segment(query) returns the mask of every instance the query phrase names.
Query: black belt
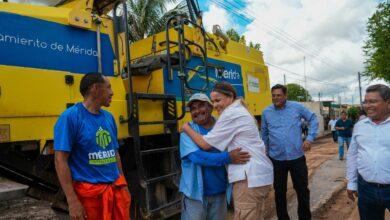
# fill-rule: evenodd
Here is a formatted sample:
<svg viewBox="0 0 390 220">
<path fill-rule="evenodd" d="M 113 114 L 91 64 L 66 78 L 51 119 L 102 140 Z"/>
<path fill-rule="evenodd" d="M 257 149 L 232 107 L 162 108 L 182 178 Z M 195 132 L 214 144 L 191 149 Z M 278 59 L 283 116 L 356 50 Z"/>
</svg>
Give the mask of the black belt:
<svg viewBox="0 0 390 220">
<path fill-rule="evenodd" d="M 364 179 L 360 174 L 358 174 L 361 179 L 366 183 L 369 185 L 379 188 L 390 188 L 390 184 L 385 184 L 375 183 L 369 182 L 365 180 Z"/>
<path fill-rule="evenodd" d="M 367 182 L 368 184 L 378 188 L 390 188 L 390 184 L 381 184 L 377 183 Z"/>
</svg>

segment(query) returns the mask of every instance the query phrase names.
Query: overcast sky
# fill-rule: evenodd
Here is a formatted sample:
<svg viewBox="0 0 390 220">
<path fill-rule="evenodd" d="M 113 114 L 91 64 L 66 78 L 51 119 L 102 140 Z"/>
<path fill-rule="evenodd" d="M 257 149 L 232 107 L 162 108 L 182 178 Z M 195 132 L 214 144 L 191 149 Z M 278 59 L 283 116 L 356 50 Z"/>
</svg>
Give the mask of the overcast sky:
<svg viewBox="0 0 390 220">
<path fill-rule="evenodd" d="M 225 30 L 233 27 L 246 37 L 247 42 L 251 41 L 261 43 L 261 49 L 269 69 L 271 84 L 283 83 L 283 74 L 285 74 L 287 83 L 297 83 L 304 86 L 304 66 L 306 67 L 307 87 L 314 100 L 318 100 L 318 93 L 321 92 L 321 100 L 325 99 L 338 101 L 338 94 L 340 94 L 342 103 L 359 103 L 357 72 L 363 70 L 364 55 L 362 51 L 362 47 L 367 36 L 366 31 L 366 23 L 368 19 L 375 11 L 378 1 L 372 0 L 329 0 L 323 1 L 311 0 L 198 0 L 203 13 L 203 19 L 207 30 L 211 31 L 213 24 L 219 24 Z M 381 81 L 370 82 L 366 80 L 362 84 L 363 89 L 370 85 Z"/>
</svg>

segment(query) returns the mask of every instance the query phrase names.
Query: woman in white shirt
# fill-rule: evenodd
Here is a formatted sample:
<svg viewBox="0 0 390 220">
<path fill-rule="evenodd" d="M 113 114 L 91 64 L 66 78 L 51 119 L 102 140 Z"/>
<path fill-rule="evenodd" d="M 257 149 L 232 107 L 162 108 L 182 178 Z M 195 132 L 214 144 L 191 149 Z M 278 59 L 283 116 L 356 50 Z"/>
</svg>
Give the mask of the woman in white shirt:
<svg viewBox="0 0 390 220">
<path fill-rule="evenodd" d="M 208 134 L 203 136 L 196 132 L 187 124 L 183 124 L 183 131 L 187 133 L 199 147 L 205 150 L 209 150 L 213 147 L 221 151 L 230 151 L 241 147 L 243 151 L 247 151 L 251 156 L 250 161 L 246 164 L 232 164 L 228 166 L 228 174 L 229 182 L 233 184 L 234 218 L 236 220 L 246 219 L 244 220 L 264 219 L 264 203 L 273 182 L 273 167 L 271 162 L 265 152 L 265 146 L 261 139 L 255 119 L 249 112 L 244 105 L 241 99 L 237 99 L 236 91 L 233 86 L 226 82 L 222 82 L 216 84 L 210 95 L 215 109 L 220 116 L 212 130 Z"/>
</svg>

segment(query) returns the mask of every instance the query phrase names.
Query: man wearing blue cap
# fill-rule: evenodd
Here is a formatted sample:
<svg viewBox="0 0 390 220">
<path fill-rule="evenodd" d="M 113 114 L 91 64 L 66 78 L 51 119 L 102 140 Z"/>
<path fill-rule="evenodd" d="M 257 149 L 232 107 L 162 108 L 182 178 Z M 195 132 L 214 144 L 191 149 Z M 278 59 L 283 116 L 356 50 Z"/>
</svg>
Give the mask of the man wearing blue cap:
<svg viewBox="0 0 390 220">
<path fill-rule="evenodd" d="M 182 161 L 182 173 L 180 183 L 180 191 L 183 193 L 182 210 L 181 220 L 204 220 L 202 219 L 222 220 L 227 219 L 227 210 L 226 191 L 228 184 L 225 166 L 230 163 L 239 164 L 243 164 L 249 161 L 249 154 L 238 149 L 230 152 L 221 152 L 214 148 L 210 151 L 204 151 L 195 144 L 189 136 L 183 132 L 180 138 L 180 154 Z M 197 93 L 191 96 L 187 106 L 189 107 L 192 119 L 190 126 L 199 133 L 203 135 L 207 134 L 215 124 L 215 120 L 211 115 L 213 108 L 210 100 L 205 94 Z"/>
</svg>

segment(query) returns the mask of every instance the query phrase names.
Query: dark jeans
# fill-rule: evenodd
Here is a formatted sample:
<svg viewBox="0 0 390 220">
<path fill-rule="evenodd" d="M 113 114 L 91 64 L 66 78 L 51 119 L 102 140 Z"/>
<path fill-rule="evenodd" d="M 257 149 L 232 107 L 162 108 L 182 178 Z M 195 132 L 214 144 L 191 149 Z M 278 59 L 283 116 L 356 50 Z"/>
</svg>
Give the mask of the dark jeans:
<svg viewBox="0 0 390 220">
<path fill-rule="evenodd" d="M 390 210 L 390 185 L 384 186 L 377 186 L 371 183 L 366 182 L 359 174 L 358 179 L 358 204 L 359 212 L 361 220 L 384 220 L 385 210 L 386 209 Z"/>
<path fill-rule="evenodd" d="M 274 181 L 275 199 L 277 215 L 279 220 L 290 220 L 288 213 L 287 206 L 287 201 L 286 197 L 287 189 L 288 171 L 290 173 L 294 188 L 296 192 L 298 200 L 298 215 L 300 220 L 307 220 L 311 219 L 310 204 L 310 192 L 308 188 L 308 172 L 305 155 L 297 159 L 288 161 L 281 161 L 275 160 L 271 158 L 274 168 Z"/>
<path fill-rule="evenodd" d="M 333 140 L 336 144 L 338 142 L 338 138 L 337 131 L 332 131 L 332 134 Z"/>
</svg>

